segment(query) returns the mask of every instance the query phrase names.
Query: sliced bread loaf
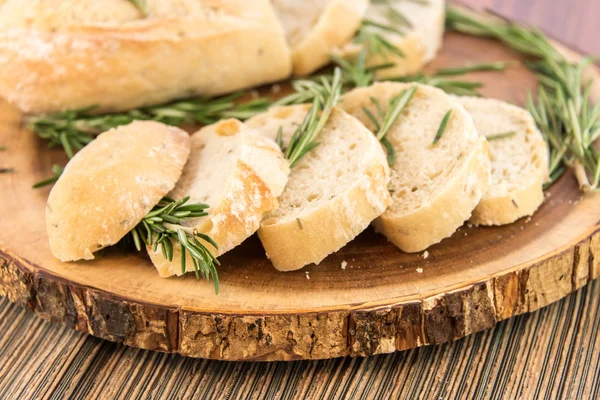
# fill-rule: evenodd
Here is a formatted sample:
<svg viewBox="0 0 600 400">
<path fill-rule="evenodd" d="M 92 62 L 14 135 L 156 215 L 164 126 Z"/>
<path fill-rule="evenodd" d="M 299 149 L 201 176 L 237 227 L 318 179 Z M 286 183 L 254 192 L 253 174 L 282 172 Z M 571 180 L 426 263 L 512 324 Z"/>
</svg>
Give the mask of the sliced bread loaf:
<svg viewBox="0 0 600 400">
<path fill-rule="evenodd" d="M 292 59 L 294 75 L 307 75 L 329 63 L 331 51 L 350 40 L 360 25 L 361 20 L 368 6 L 369 0 L 272 0 L 273 5 L 285 31 L 287 40 L 292 50 Z"/>
<path fill-rule="evenodd" d="M 402 32 L 401 34 L 372 26 L 365 28 L 380 35 L 403 53 L 403 58 L 391 52 L 385 52 L 381 54 L 371 54 L 367 61 L 368 65 L 394 64 L 393 67 L 382 69 L 377 72 L 377 78 L 382 79 L 387 77 L 402 76 L 419 72 L 425 64 L 433 60 L 442 43 L 445 20 L 445 0 L 414 1 L 402 0 L 373 1 L 367 11 L 365 19 L 380 24 L 392 27 Z M 334 51 L 335 53 L 345 58 L 355 58 L 362 49 L 364 44 L 351 42 Z"/>
<path fill-rule="evenodd" d="M 268 256 L 277 270 L 284 271 L 295 270 L 312 263 L 317 264 L 332 252 L 336 251 L 353 239 L 369 225 L 371 221 L 383 213 L 390 203 L 390 197 L 387 188 L 389 173 L 385 155 L 378 141 L 359 121 L 340 110 L 335 109 L 317 139 L 320 144 L 297 163 L 292 169 L 287 186 L 279 198 L 280 206 L 268 215 L 262 223 L 258 233 Z M 281 126 L 284 143 L 288 143 L 291 136 L 306 115 L 309 105 L 276 107 L 247 121 L 248 125 L 259 130 L 267 137 L 275 138 Z"/>
<path fill-rule="evenodd" d="M 548 178 L 548 148 L 531 115 L 526 110 L 499 100 L 470 97 L 458 97 L 460 102 L 472 116 L 478 132 L 488 138 L 491 156 L 492 181 L 490 187 L 473 213 L 470 221 L 477 225 L 501 225 L 511 223 L 524 216 L 532 215 L 543 202 L 543 184 Z"/>
<path fill-rule="evenodd" d="M 421 251 L 449 236 L 468 219 L 488 187 L 490 178 L 490 163 L 488 146 L 484 138 L 478 135 L 471 117 L 457 100 L 438 89 L 423 85 L 416 85 L 417 89 L 412 99 L 395 122 L 386 136 L 397 153 L 397 160 L 391 170 L 391 181 L 389 186 L 393 202 L 386 212 L 374 222 L 374 226 L 399 248 L 407 252 Z M 369 87 L 356 89 L 344 95 L 340 107 L 363 122 L 372 131 L 375 126 L 365 113 L 363 107 L 376 114 L 372 98 L 377 100 L 385 112 L 390 99 L 415 84 L 384 82 Z M 433 144 L 442 121 L 450 109 L 451 115 L 445 130 L 437 143 Z"/>
<path fill-rule="evenodd" d="M 258 229 L 264 214 L 277 208 L 277 198 L 285 187 L 290 167 L 275 142 L 262 136 L 235 119 L 229 119 L 205 127 L 191 136 L 192 149 L 189 160 L 186 164 L 181 178 L 173 190 L 169 193 L 169 197 L 179 199 L 189 196 L 192 203 L 204 203 L 209 205 L 208 216 L 192 219 L 187 222 L 187 228 L 210 236 L 218 246 L 218 250 L 207 244 L 207 248 L 216 256 L 223 254 L 241 243 Z M 161 277 L 182 275 L 179 243 L 174 243 L 174 252 L 173 261 L 166 260 L 160 251 L 149 250 L 150 256 Z M 194 271 L 193 263 L 188 253 L 187 271 Z"/>
<path fill-rule="evenodd" d="M 72 158 L 50 193 L 46 208 L 46 225 L 51 249 L 54 256 L 62 261 L 71 261 L 94 258 L 93 252 L 115 244 L 137 225 L 148 212 L 173 188 L 181 173 L 190 151 L 189 135 L 180 129 L 149 121 L 137 121 L 130 124 L 113 129 L 101 134 Z"/>
</svg>

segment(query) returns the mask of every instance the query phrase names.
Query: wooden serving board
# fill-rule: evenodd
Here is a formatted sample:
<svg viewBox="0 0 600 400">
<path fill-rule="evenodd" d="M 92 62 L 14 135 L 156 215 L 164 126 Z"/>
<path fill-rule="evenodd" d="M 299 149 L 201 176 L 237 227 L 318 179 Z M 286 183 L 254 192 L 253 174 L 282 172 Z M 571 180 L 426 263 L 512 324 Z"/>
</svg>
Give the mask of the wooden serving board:
<svg viewBox="0 0 600 400">
<path fill-rule="evenodd" d="M 36 312 L 41 317 L 102 338 L 132 346 L 190 356 L 226 360 L 280 360 L 328 358 L 348 355 L 363 356 L 451 341 L 493 326 L 498 321 L 543 307 L 571 293 L 600 275 L 600 195 L 581 196 L 574 179 L 568 173 L 548 191 L 546 201 L 534 217 L 504 227 L 488 228 L 462 227 L 454 236 L 430 248 L 427 253 L 405 254 L 370 229 L 320 265 L 282 274 L 272 268 L 255 236 L 221 258 L 220 276 L 221 292 L 216 296 L 211 283 L 196 280 L 193 275 L 178 278 L 160 279 L 146 256 L 109 251 L 93 262 L 61 263 L 51 256 L 44 224 L 45 204 L 49 189 L 32 190 L 30 185 L 50 175 L 51 164 L 66 162 L 60 151 L 48 151 L 45 144 L 22 126 L 22 115 L 5 103 L 0 104 L 0 143 L 8 148 L 0 154 L 0 167 L 15 167 L 15 173 L 0 175 L 0 294 Z M 452 33 L 447 35 L 442 53 L 428 70 L 471 63 L 519 59 L 516 55 L 495 42 Z M 485 83 L 484 94 L 523 105 L 527 89 L 535 86 L 534 76 L 520 66 L 501 73 L 476 73 L 468 77 Z"/>
</svg>

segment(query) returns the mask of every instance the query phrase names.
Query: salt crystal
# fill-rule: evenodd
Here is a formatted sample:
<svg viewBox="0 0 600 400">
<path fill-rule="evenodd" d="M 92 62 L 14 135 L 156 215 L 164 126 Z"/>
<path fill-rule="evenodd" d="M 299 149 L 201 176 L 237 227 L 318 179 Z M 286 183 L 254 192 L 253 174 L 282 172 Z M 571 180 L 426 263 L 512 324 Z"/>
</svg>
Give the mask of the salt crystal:
<svg viewBox="0 0 600 400">
<path fill-rule="evenodd" d="M 346 261 L 342 261 L 341 266 L 342 269 L 345 270 L 347 265 L 347 262 Z"/>
<path fill-rule="evenodd" d="M 417 267 L 416 272 L 420 274 L 423 273 L 423 268 L 418 268 Z"/>
<path fill-rule="evenodd" d="M 309 272 L 307 271 L 305 272 L 306 276 L 306 279 L 310 280 Z"/>
<path fill-rule="evenodd" d="M 429 257 L 429 252 L 426 250 L 423 254 L 423 258 L 426 259 Z"/>
</svg>

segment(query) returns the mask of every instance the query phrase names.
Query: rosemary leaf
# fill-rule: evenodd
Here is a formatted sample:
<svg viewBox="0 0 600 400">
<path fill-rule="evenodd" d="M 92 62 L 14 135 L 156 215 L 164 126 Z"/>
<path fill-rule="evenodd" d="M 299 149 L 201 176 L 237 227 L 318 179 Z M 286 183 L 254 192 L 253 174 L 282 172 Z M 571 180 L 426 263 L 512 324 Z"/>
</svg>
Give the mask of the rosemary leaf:
<svg viewBox="0 0 600 400">
<path fill-rule="evenodd" d="M 65 168 L 59 165 L 55 164 L 52 167 L 52 170 L 53 174 L 51 177 L 38 182 L 32 186 L 33 189 L 37 189 L 48 185 L 53 184 L 57 181 L 63 172 Z"/>
<path fill-rule="evenodd" d="M 5 146 L 0 146 L 0 151 L 6 151 L 7 149 L 7 147 Z"/>
<path fill-rule="evenodd" d="M 438 76 L 450 76 L 463 75 L 467 73 L 476 72 L 491 71 L 502 72 L 506 70 L 509 66 L 517 64 L 513 61 L 506 61 L 504 62 L 485 63 L 468 65 L 462 67 L 446 68 L 442 68 L 437 71 L 435 75 Z"/>
<path fill-rule="evenodd" d="M 505 132 L 492 135 L 486 137 L 487 142 L 488 141 L 492 141 L 506 138 L 514 136 L 517 133 L 514 131 L 508 131 L 510 132 Z"/>
<path fill-rule="evenodd" d="M 147 4 L 146 0 L 128 0 L 145 16 L 149 15 L 148 14 Z"/>
<path fill-rule="evenodd" d="M 13 168 L 0 168 L 0 174 L 10 173 L 14 173 L 15 171 L 15 169 Z"/>
<path fill-rule="evenodd" d="M 436 134 L 432 143 L 432 145 L 436 145 L 438 143 L 445 131 L 452 114 L 452 110 L 449 110 L 444 116 Z"/>
</svg>

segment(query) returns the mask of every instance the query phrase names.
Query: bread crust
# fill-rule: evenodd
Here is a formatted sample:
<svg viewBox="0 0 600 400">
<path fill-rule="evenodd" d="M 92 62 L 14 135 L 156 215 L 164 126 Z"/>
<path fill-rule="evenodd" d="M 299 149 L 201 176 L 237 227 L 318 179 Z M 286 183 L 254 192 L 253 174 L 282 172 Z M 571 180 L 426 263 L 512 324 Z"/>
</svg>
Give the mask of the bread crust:
<svg viewBox="0 0 600 400">
<path fill-rule="evenodd" d="M 105 23 L 83 22 L 68 20 L 60 29 L 44 25 L 46 15 L 34 15 L 41 20 L 8 27 L 0 25 L 0 94 L 26 113 L 47 113 L 95 105 L 98 112 L 119 111 L 164 102 L 182 97 L 196 95 L 218 95 L 286 78 L 291 74 L 291 56 L 281 27 L 268 0 L 214 0 L 202 15 L 168 17 L 152 16 L 152 8 L 149 17 L 132 21 Z M 232 2 L 249 12 L 234 14 L 229 11 L 235 6 Z M 38 7 L 38 12 L 52 12 Z"/>
<path fill-rule="evenodd" d="M 359 27 L 363 16 L 368 6 L 369 0 L 333 0 L 324 10 L 317 23 L 300 43 L 292 49 L 293 70 L 294 75 L 305 76 L 330 63 L 331 52 L 337 47 L 346 43 L 352 38 Z"/>
<path fill-rule="evenodd" d="M 190 151 L 189 135 L 181 129 L 150 121 L 138 121 L 113 129 L 102 134 L 73 157 L 50 193 L 46 209 L 46 225 L 52 254 L 63 262 L 94 258 L 93 252 L 115 244 L 138 224 L 142 219 L 174 186 L 180 175 Z"/>
</svg>

